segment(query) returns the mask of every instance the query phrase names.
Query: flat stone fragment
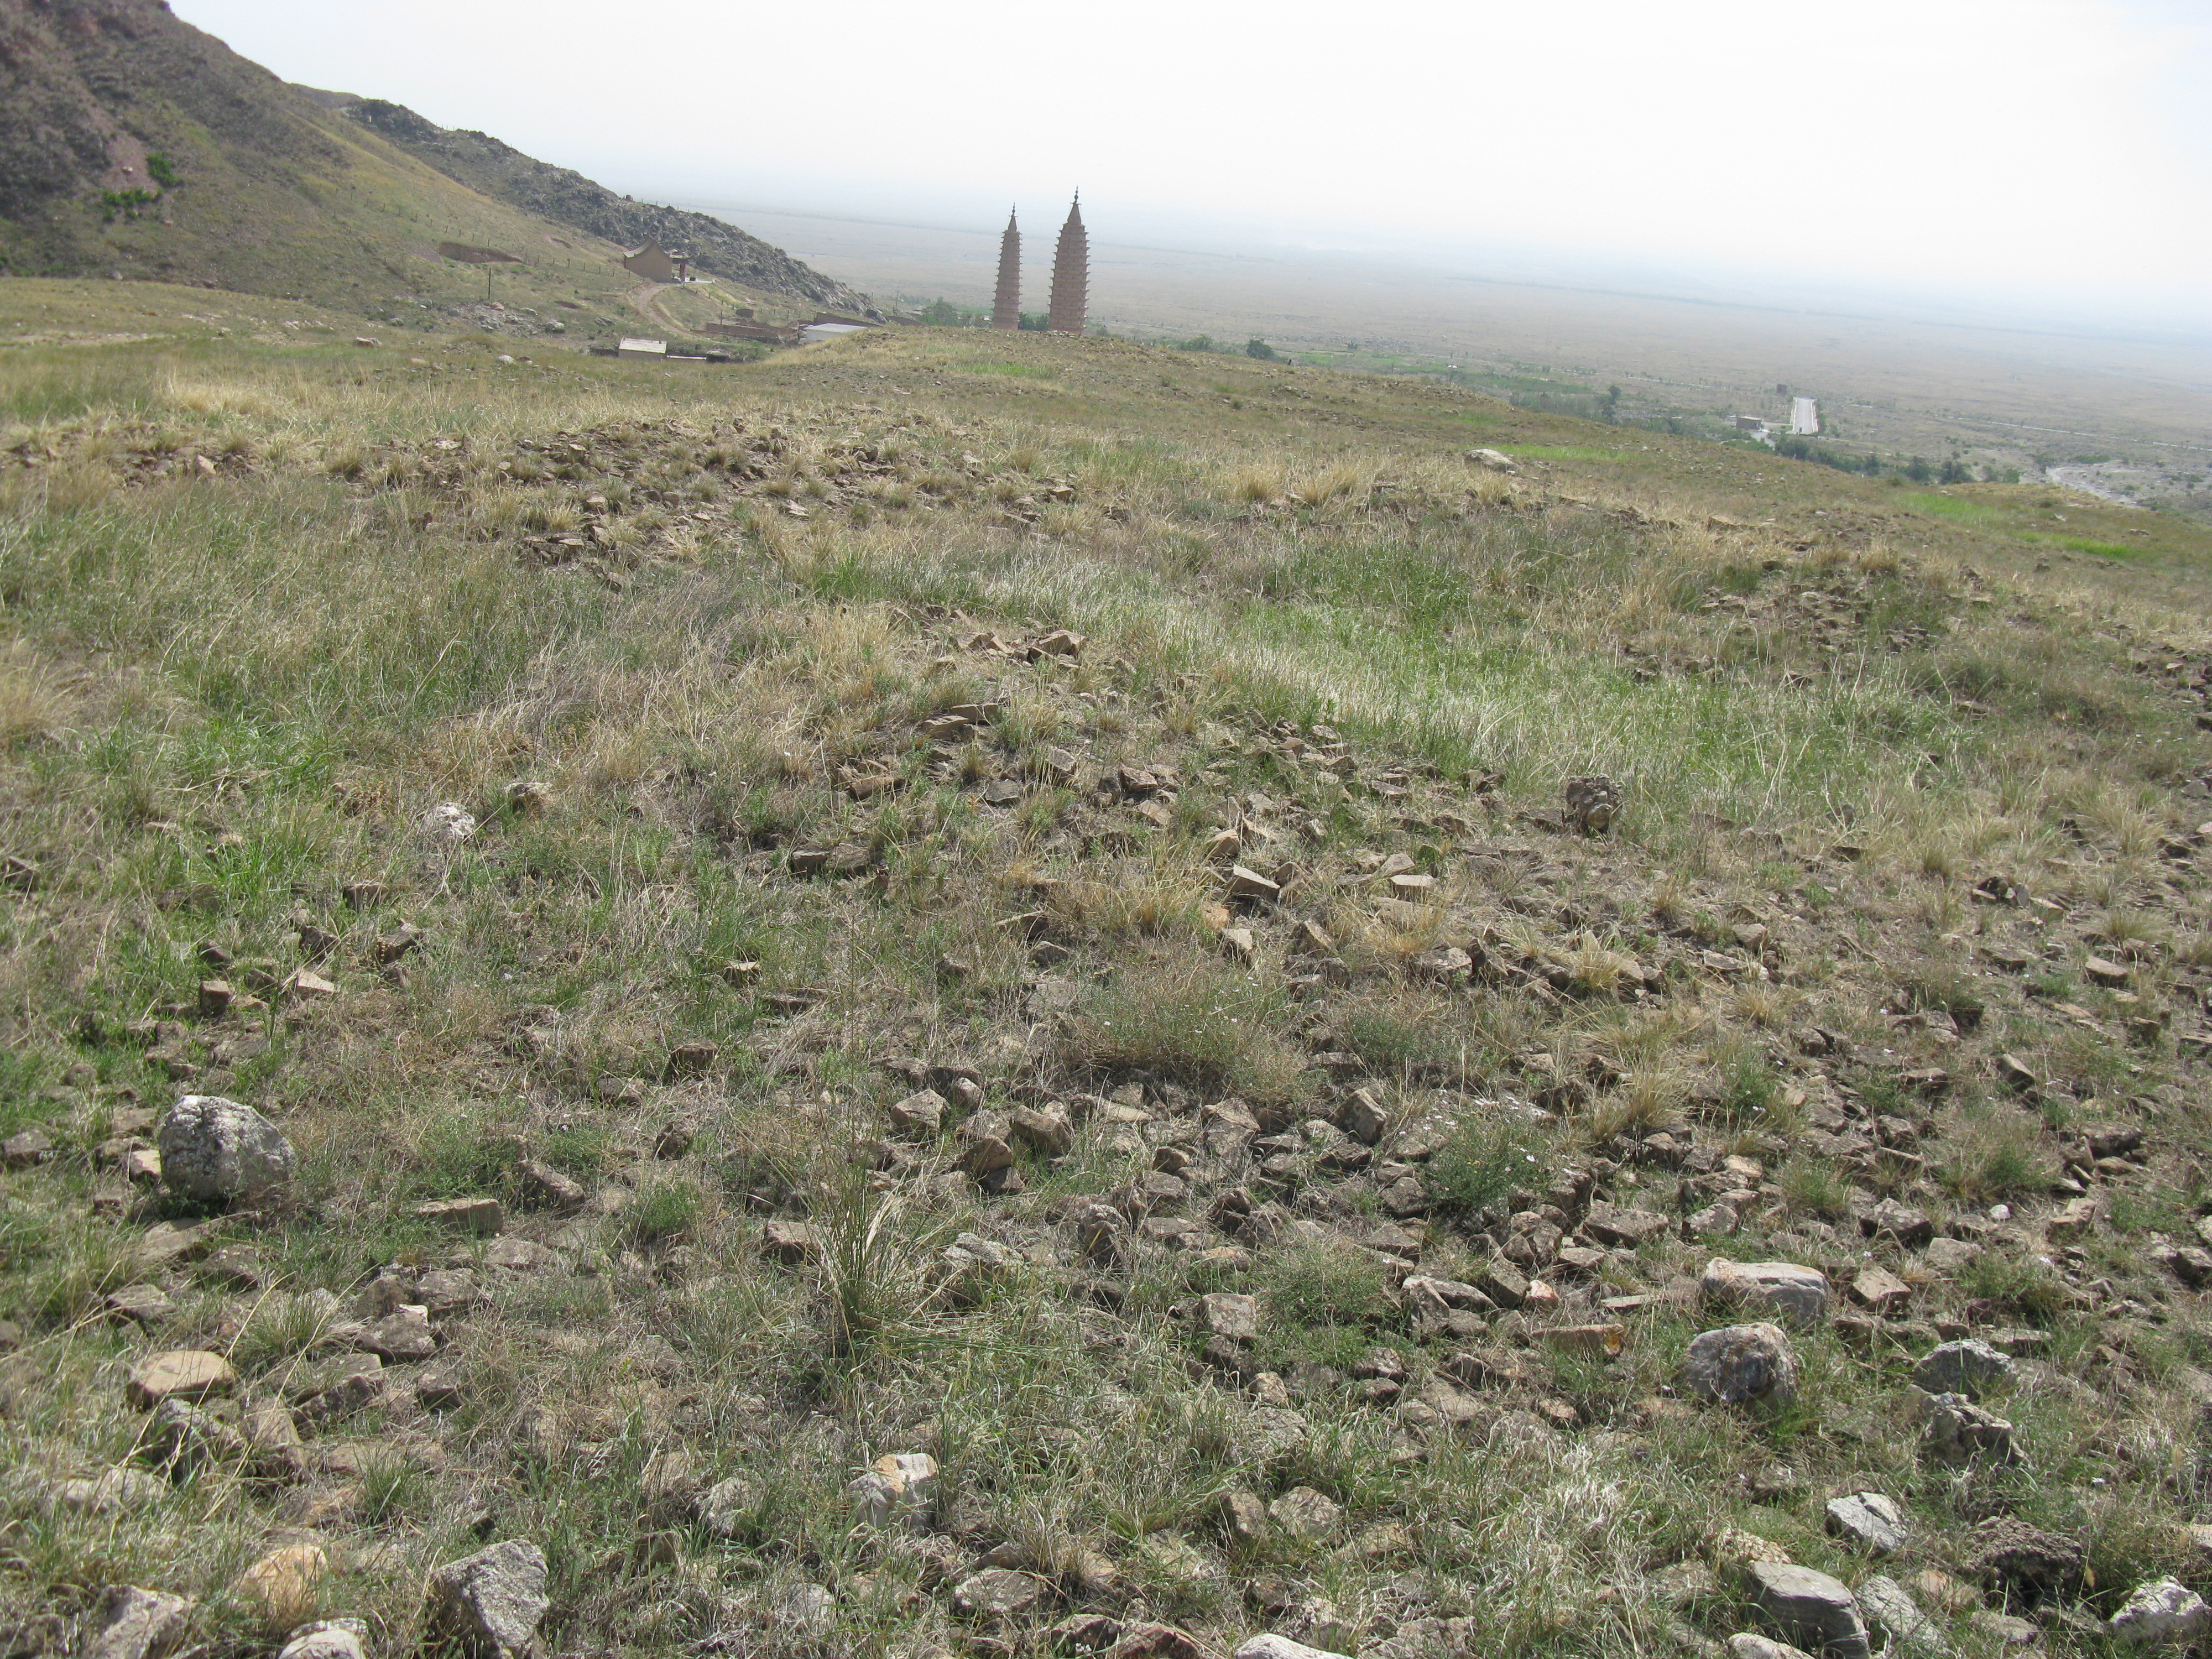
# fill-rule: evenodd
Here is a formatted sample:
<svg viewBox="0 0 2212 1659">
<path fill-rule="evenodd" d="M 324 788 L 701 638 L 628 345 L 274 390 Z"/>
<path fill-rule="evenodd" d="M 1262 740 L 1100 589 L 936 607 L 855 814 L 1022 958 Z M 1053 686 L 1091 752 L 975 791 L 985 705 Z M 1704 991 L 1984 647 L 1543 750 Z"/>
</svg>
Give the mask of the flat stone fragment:
<svg viewBox="0 0 2212 1659">
<path fill-rule="evenodd" d="M 155 1354 L 133 1369 L 126 1381 L 126 1395 L 132 1404 L 147 1410 L 170 1398 L 193 1400 L 230 1392 L 238 1381 L 234 1370 L 222 1355 L 207 1351 L 174 1350 Z"/>
<path fill-rule="evenodd" d="M 136 1261 L 142 1271 L 155 1270 L 178 1261 L 187 1261 L 205 1251 L 206 1244 L 199 1228 L 163 1222 L 155 1224 L 139 1237 L 135 1251 Z"/>
<path fill-rule="evenodd" d="M 1867 1267 L 1855 1275 L 1851 1286 L 1852 1297 L 1869 1309 L 1880 1312 L 1907 1299 L 1911 1294 L 1911 1286 L 1895 1275 L 1879 1267 Z"/>
<path fill-rule="evenodd" d="M 949 1106 L 944 1097 L 933 1090 L 924 1090 L 891 1104 L 885 1112 L 891 1129 L 902 1136 L 915 1139 L 935 1137 L 941 1130 Z"/>
<path fill-rule="evenodd" d="M 1306 1645 L 1284 1636 L 1269 1633 L 1248 1638 L 1235 1650 L 1234 1659 L 1344 1659 L 1343 1656 Z"/>
<path fill-rule="evenodd" d="M 1778 1314 L 1801 1327 L 1818 1324 L 1826 1316 L 1831 1291 L 1826 1276 L 1816 1270 L 1796 1264 L 1779 1261 L 1735 1262 L 1722 1257 L 1711 1260 L 1700 1281 L 1701 1293 L 1710 1300 L 1729 1305 L 1761 1305 L 1761 1310 Z"/>
<path fill-rule="evenodd" d="M 1632 1249 L 1667 1231 L 1670 1224 L 1667 1216 L 1648 1212 L 1617 1208 L 1607 1203 L 1592 1203 L 1583 1223 L 1583 1231 L 1603 1243 Z"/>
<path fill-rule="evenodd" d="M 496 1235 L 503 1230 L 504 1211 L 499 1200 L 486 1198 L 427 1200 L 417 1205 L 413 1212 L 416 1219 L 434 1225 L 479 1236 Z"/>
<path fill-rule="evenodd" d="M 1999 1463 L 2014 1462 L 2019 1455 L 2012 1440 L 2013 1425 L 1955 1393 L 1931 1394 L 1916 1389 L 1915 1408 L 1923 1422 L 1922 1450 L 1939 1461 L 1960 1464 L 1983 1456 Z"/>
<path fill-rule="evenodd" d="M 954 1594 L 958 1610 L 971 1616 L 1014 1617 L 1035 1608 L 1043 1598 L 1045 1585 L 1036 1575 L 1007 1569 L 994 1568 L 979 1572 L 958 1584 Z"/>
<path fill-rule="evenodd" d="M 184 1597 L 131 1586 L 115 1586 L 106 1593 L 93 1634 L 82 1650 L 82 1659 L 150 1659 L 173 1648 L 183 1633 L 194 1603 Z"/>
<path fill-rule="evenodd" d="M 1791 1564 L 1754 1562 L 1745 1571 L 1752 1602 L 1786 1635 L 1812 1652 L 1827 1656 L 1827 1659 L 1868 1659 L 1869 1649 L 1867 1630 L 1851 1592 L 1838 1580 L 1812 1569 Z"/>
<path fill-rule="evenodd" d="M 437 1630 L 487 1659 L 514 1659 L 529 1650 L 546 1611 L 547 1559 L 537 1544 L 509 1539 L 434 1571 L 428 1584 L 431 1622 Z"/>
<path fill-rule="evenodd" d="M 1979 1247 L 1967 1241 L 1948 1237 L 1932 1238 L 1923 1254 L 1929 1268 L 1948 1274 L 1961 1272 L 1980 1255 Z"/>
<path fill-rule="evenodd" d="M 143 1323 L 153 1323 L 167 1317 L 174 1309 L 170 1298 L 156 1286 L 147 1283 L 125 1286 L 105 1297 L 104 1304 L 109 1312 L 118 1317 Z"/>
<path fill-rule="evenodd" d="M 52 1502 L 58 1507 L 98 1515 L 124 1513 L 140 1509 L 160 1497 L 166 1488 L 160 1478 L 142 1470 L 118 1466 L 93 1479 L 67 1479 L 58 1483 L 52 1492 Z"/>
<path fill-rule="evenodd" d="M 1206 1329 L 1212 1334 L 1243 1342 L 1258 1338 L 1258 1304 L 1253 1297 L 1219 1291 L 1201 1297 L 1201 1316 Z"/>
<path fill-rule="evenodd" d="M 155 1131 L 164 1182 L 172 1191 L 204 1202 L 227 1204 L 286 1188 L 297 1170 L 296 1155 L 285 1135 L 252 1108 L 219 1096 L 185 1095 L 167 1111 Z"/>
<path fill-rule="evenodd" d="M 364 1345 L 386 1359 L 402 1363 L 428 1358 L 437 1352 L 437 1340 L 429 1326 L 429 1309 L 422 1304 L 404 1304 L 368 1328 L 363 1340 Z"/>
<path fill-rule="evenodd" d="M 1904 1513 L 1893 1501 L 1879 1492 L 1865 1492 L 1831 1499 L 1826 1506 L 1827 1531 L 1851 1539 L 1880 1554 L 1893 1554 L 1904 1549 L 1908 1534 Z"/>
<path fill-rule="evenodd" d="M 1784 1409 L 1795 1401 L 1799 1365 L 1786 1334 L 1777 1325 L 1760 1323 L 1727 1327 L 1702 1334 L 1691 1342 L 1683 1369 L 1686 1391 L 1700 1397 L 1770 1412 Z"/>
<path fill-rule="evenodd" d="M 1884 1638 L 1887 1652 L 1893 1655 L 1915 1654 L 1931 1656 L 1942 1653 L 1947 1647 L 1940 1632 L 1903 1586 L 1887 1576 L 1873 1575 L 1863 1581 L 1854 1591 L 1856 1601 L 1871 1632 Z"/>
<path fill-rule="evenodd" d="M 1282 890 L 1279 884 L 1267 877 L 1240 864 L 1232 866 L 1228 883 L 1228 892 L 1232 898 L 1271 902 L 1279 897 Z"/>
<path fill-rule="evenodd" d="M 287 1631 L 299 1625 L 314 1611 L 331 1568 L 325 1552 L 318 1545 L 301 1543 L 271 1551 L 244 1571 L 230 1586 L 232 1599 L 257 1609 L 267 1627 Z"/>
<path fill-rule="evenodd" d="M 1277 1528 L 1295 1537 L 1318 1538 L 1333 1530 L 1341 1518 L 1342 1508 L 1323 1494 L 1309 1486 L 1298 1486 L 1283 1495 L 1268 1506 L 1268 1516 Z"/>
<path fill-rule="evenodd" d="M 2136 1646 L 2154 1644 L 2183 1645 L 2195 1641 L 2212 1626 L 2212 1607 L 2177 1580 L 2167 1577 L 2136 1589 L 2106 1623 L 2106 1632 L 2116 1640 Z"/>
<path fill-rule="evenodd" d="M 1732 1659 L 1813 1659 L 1802 1650 L 1790 1644 L 1747 1632 L 1738 1632 L 1729 1637 L 1728 1644 Z"/>
<path fill-rule="evenodd" d="M 368 1659 L 364 1640 L 366 1627 L 360 1620 L 345 1619 L 314 1622 L 293 1632 L 276 1659 Z"/>
<path fill-rule="evenodd" d="M 1943 1343 L 1923 1358 L 1915 1366 L 1911 1378 L 1916 1386 L 1930 1394 L 1956 1393 L 1975 1400 L 1992 1387 L 2012 1382 L 2018 1369 L 2009 1355 L 1981 1340 L 1970 1339 Z"/>
<path fill-rule="evenodd" d="M 722 1538 L 740 1538 L 750 1528 L 761 1508 L 761 1492 L 757 1486 L 742 1476 L 732 1476 L 714 1484 L 702 1496 L 698 1506 L 698 1520 L 710 1532 Z"/>
</svg>

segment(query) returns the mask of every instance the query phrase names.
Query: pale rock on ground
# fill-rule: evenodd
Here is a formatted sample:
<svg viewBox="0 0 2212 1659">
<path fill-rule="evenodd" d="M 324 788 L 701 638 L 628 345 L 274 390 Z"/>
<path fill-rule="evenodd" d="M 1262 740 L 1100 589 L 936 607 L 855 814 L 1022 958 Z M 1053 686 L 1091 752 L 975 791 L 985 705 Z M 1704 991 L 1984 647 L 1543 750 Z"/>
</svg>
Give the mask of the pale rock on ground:
<svg viewBox="0 0 2212 1659">
<path fill-rule="evenodd" d="M 1725 1258 L 1713 1258 L 1699 1282 L 1704 1297 L 1721 1305 L 1757 1306 L 1784 1316 L 1801 1327 L 1818 1324 L 1826 1316 L 1830 1291 L 1826 1277 L 1816 1270 L 1792 1263 L 1771 1261 L 1735 1263 Z"/>
<path fill-rule="evenodd" d="M 314 1622 L 294 1631 L 278 1655 L 276 1659 L 367 1659 L 366 1625 L 360 1620 L 344 1619 Z"/>
<path fill-rule="evenodd" d="M 1942 1653 L 1946 1645 L 1939 1631 L 1900 1583 L 1885 1575 L 1872 1575 L 1860 1583 L 1853 1594 L 1862 1614 L 1870 1629 L 1885 1638 L 1887 1652 L 1893 1656 L 1911 1654 L 1930 1656 Z"/>
<path fill-rule="evenodd" d="M 1277 1528 L 1295 1537 L 1318 1538 L 1334 1529 L 1343 1512 L 1340 1507 L 1325 1495 L 1309 1486 L 1298 1486 L 1283 1495 L 1268 1506 L 1268 1515 Z"/>
<path fill-rule="evenodd" d="M 164 1115 L 156 1132 L 164 1182 L 173 1191 L 202 1202 L 230 1203 L 285 1188 L 297 1171 L 296 1154 L 285 1135 L 252 1108 L 222 1097 L 189 1095 L 181 1097 Z"/>
<path fill-rule="evenodd" d="M 549 1607 L 545 1593 L 548 1562 L 541 1548 L 527 1540 L 507 1540 L 435 1570 L 428 1583 L 433 1625 L 480 1654 L 509 1659 L 527 1650 Z"/>
<path fill-rule="evenodd" d="M 2212 1607 L 2178 1581 L 2168 1577 L 2136 1589 L 2106 1623 L 2106 1630 L 2115 1640 L 2134 1645 L 2192 1643 L 2212 1627 Z"/>
<path fill-rule="evenodd" d="M 895 1516 L 903 1514 L 917 1518 L 928 1504 L 930 1485 L 938 1471 L 935 1459 L 927 1453 L 886 1454 L 848 1486 L 848 1492 L 868 1523 L 879 1528 L 888 1525 Z"/>
<path fill-rule="evenodd" d="M 237 1383 L 237 1373 L 222 1355 L 203 1350 L 172 1350 L 151 1355 L 131 1371 L 125 1389 L 131 1404 L 149 1410 L 171 1399 L 194 1401 L 230 1393 Z"/>
<path fill-rule="evenodd" d="M 1792 1645 L 1749 1632 L 1739 1632 L 1729 1638 L 1729 1649 L 1733 1659 L 1812 1659 L 1812 1656 Z"/>
<path fill-rule="evenodd" d="M 822 1584 L 807 1582 L 792 1585 L 779 1597 L 775 1605 L 777 1618 L 801 1633 L 813 1635 L 826 1630 L 835 1620 L 836 1604 L 835 1595 Z"/>
<path fill-rule="evenodd" d="M 82 1651 L 82 1659 L 153 1659 L 176 1645 L 194 1603 L 179 1596 L 131 1586 L 117 1586 L 108 1590 L 101 1606 L 97 1629 Z"/>
<path fill-rule="evenodd" d="M 1944 1462 L 1966 1462 L 1982 1456 L 1999 1464 L 2014 1462 L 2018 1455 L 2012 1441 L 2012 1424 L 1973 1404 L 1962 1395 L 1951 1393 L 1931 1395 L 1915 1389 L 1913 1408 L 1923 1423 L 1922 1450 L 1927 1455 Z"/>
<path fill-rule="evenodd" d="M 1988 1388 L 2013 1381 L 2017 1370 L 2012 1357 L 1978 1339 L 1945 1342 L 1929 1352 L 1915 1367 L 1911 1376 L 1915 1385 L 1929 1394 L 1958 1394 L 1977 1401 Z"/>
<path fill-rule="evenodd" d="M 1908 1534 L 1904 1513 L 1894 1502 L 1879 1492 L 1865 1492 L 1831 1499 L 1826 1507 L 1827 1528 L 1831 1533 L 1850 1538 L 1880 1554 L 1894 1554 L 1904 1549 Z"/>
<path fill-rule="evenodd" d="M 1684 1386 L 1692 1395 L 1733 1405 L 1747 1405 L 1769 1413 L 1785 1409 L 1796 1400 L 1798 1363 L 1785 1333 L 1771 1323 L 1757 1323 L 1727 1327 L 1701 1334 L 1691 1343 L 1684 1363 Z"/>
<path fill-rule="evenodd" d="M 1270 1633 L 1252 1637 L 1239 1645 L 1235 1651 L 1234 1659 L 1343 1659 L 1343 1656 L 1334 1655 L 1327 1650 L 1309 1646 L 1281 1635 Z"/>
<path fill-rule="evenodd" d="M 1785 1633 L 1830 1659 L 1868 1659 L 1869 1650 L 1867 1631 L 1852 1593 L 1838 1581 L 1815 1570 L 1789 1564 L 1756 1562 L 1747 1569 L 1745 1577 L 1753 1602 Z"/>
<path fill-rule="evenodd" d="M 961 1611 L 972 1616 L 1014 1618 L 1030 1611 L 1042 1601 L 1045 1585 L 1036 1575 L 1005 1568 L 988 1568 L 960 1583 L 955 1592 L 956 1603 Z"/>
<path fill-rule="evenodd" d="M 702 1495 L 698 1506 L 699 1521 L 708 1531 L 720 1537 L 732 1538 L 741 1534 L 759 1508 L 760 1493 L 757 1486 L 743 1476 L 732 1476 L 715 1484 Z"/>
</svg>

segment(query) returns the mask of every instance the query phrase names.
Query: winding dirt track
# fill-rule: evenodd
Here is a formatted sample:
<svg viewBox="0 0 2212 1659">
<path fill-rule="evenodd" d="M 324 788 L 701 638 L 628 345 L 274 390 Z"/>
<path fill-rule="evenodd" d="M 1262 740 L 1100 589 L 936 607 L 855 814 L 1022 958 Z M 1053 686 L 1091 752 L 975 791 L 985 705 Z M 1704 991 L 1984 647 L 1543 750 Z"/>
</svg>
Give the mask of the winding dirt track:
<svg viewBox="0 0 2212 1659">
<path fill-rule="evenodd" d="M 676 322 L 660 309 L 657 297 L 661 292 L 676 285 L 648 282 L 635 286 L 624 296 L 626 303 L 655 327 L 679 336 L 688 335 L 690 331 Z"/>
</svg>

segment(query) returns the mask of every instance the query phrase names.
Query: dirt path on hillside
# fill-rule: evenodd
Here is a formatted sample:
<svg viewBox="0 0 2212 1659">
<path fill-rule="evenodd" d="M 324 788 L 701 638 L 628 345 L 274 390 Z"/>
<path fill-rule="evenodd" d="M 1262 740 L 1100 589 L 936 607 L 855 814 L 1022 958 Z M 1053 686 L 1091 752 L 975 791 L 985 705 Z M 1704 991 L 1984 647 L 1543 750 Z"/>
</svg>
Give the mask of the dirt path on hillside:
<svg viewBox="0 0 2212 1659">
<path fill-rule="evenodd" d="M 624 297 L 627 304 L 647 321 L 658 328 L 677 335 L 687 335 L 690 331 L 676 322 L 660 309 L 658 301 L 659 294 L 675 285 L 647 282 L 640 284 L 627 292 Z"/>
</svg>

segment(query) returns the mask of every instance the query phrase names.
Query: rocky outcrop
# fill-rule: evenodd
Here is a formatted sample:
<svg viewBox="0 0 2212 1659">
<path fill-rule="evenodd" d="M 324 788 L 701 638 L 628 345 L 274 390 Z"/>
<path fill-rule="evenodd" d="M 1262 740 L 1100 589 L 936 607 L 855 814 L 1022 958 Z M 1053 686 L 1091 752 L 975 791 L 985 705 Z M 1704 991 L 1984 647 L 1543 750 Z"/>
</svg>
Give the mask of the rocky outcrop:
<svg viewBox="0 0 2212 1659">
<path fill-rule="evenodd" d="M 404 106 L 370 98 L 352 104 L 349 115 L 456 181 L 526 211 L 629 247 L 651 240 L 685 253 L 696 270 L 765 291 L 789 295 L 834 310 L 878 316 L 867 297 L 811 269 L 762 240 L 706 214 L 642 203 L 617 194 L 576 172 L 539 161 L 483 131 L 441 129 Z"/>
</svg>

